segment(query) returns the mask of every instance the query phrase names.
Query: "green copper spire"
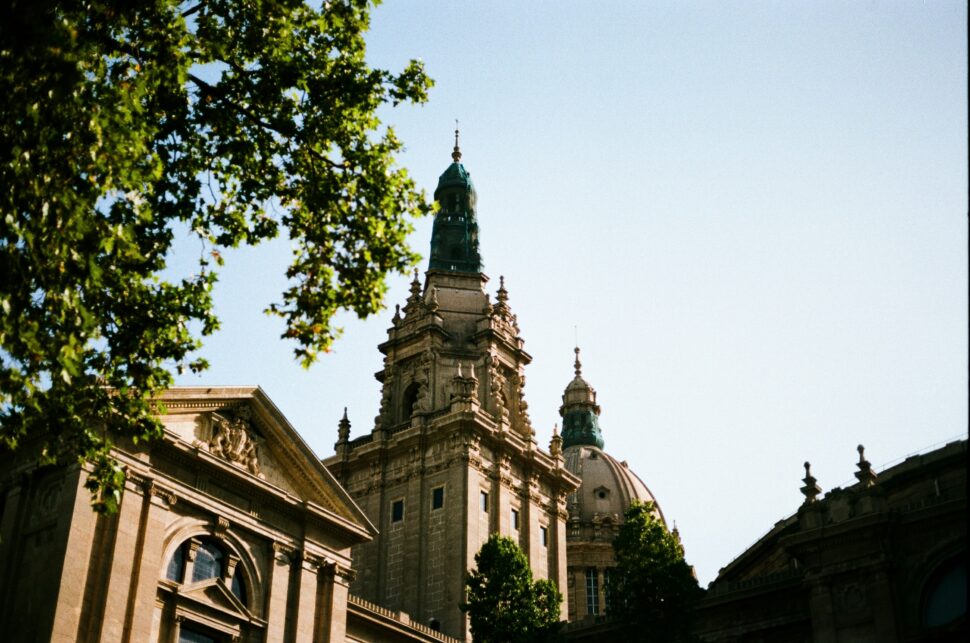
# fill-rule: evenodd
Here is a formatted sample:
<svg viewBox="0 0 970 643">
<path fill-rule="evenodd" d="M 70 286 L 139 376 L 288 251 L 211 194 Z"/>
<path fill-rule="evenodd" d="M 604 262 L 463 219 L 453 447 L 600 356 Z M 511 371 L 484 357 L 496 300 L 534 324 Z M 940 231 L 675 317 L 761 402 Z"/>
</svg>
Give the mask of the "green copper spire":
<svg viewBox="0 0 970 643">
<path fill-rule="evenodd" d="M 469 174 L 460 162 L 461 154 L 458 142 L 459 130 L 455 129 L 455 144 L 452 156 L 453 162 L 440 177 L 434 196 L 440 207 L 434 219 L 431 244 L 430 268 L 455 272 L 478 273 L 482 271 L 482 261 L 479 253 L 478 228 L 475 212 L 476 202 L 476 194 Z"/>
<path fill-rule="evenodd" d="M 598 423 L 600 408 L 596 401 L 596 391 L 581 377 L 581 363 L 579 357 L 580 349 L 575 347 L 575 377 L 566 388 L 563 397 L 563 404 L 560 409 L 560 414 L 563 418 L 562 449 L 577 445 L 595 446 L 602 449 L 604 445 L 602 434 Z"/>
</svg>

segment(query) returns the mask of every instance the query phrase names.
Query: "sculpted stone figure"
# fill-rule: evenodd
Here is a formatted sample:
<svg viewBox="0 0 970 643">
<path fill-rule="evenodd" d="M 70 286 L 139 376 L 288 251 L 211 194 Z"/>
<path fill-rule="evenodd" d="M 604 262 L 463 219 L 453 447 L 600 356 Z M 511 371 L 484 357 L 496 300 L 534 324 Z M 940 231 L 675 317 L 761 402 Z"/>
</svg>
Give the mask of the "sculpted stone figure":
<svg viewBox="0 0 970 643">
<path fill-rule="evenodd" d="M 213 414 L 213 434 L 208 445 L 210 453 L 245 468 L 254 475 L 260 475 L 257 445 L 248 428 L 247 422 L 239 417 L 231 420 Z"/>
</svg>

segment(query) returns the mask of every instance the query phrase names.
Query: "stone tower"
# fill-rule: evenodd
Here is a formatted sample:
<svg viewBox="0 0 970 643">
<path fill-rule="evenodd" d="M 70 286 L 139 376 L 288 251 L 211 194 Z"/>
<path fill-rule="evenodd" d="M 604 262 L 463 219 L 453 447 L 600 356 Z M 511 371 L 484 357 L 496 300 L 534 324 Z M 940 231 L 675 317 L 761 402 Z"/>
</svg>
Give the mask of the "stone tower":
<svg viewBox="0 0 970 643">
<path fill-rule="evenodd" d="M 433 225 L 430 265 L 422 285 L 416 272 L 406 304 L 396 312 L 386 341 L 378 347 L 385 356 L 383 368 L 376 375 L 384 393 L 372 432 L 352 440 L 346 417 L 341 423 L 334 455 L 325 462 L 380 531 L 375 541 L 354 548 L 353 559 L 357 574 L 351 592 L 388 608 L 406 612 L 414 619 L 458 638 L 467 638 L 467 620 L 457 605 L 464 599 L 464 580 L 482 543 L 494 532 L 514 538 L 528 556 L 535 577 L 552 579 L 566 595 L 566 497 L 577 489 L 580 481 L 566 470 L 557 436 L 549 454 L 537 446 L 524 395 L 524 368 L 530 361 L 502 279 L 493 305 L 487 292 L 478 245 L 475 189 L 462 163 L 457 134 L 452 163 L 441 176 L 434 196 L 440 207 Z"/>
</svg>

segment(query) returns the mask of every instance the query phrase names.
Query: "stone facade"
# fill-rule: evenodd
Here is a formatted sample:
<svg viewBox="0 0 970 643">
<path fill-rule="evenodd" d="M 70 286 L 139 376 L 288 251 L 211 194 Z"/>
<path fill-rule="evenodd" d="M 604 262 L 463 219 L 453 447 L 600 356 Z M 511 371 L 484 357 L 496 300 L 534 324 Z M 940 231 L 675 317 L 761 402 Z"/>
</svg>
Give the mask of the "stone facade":
<svg viewBox="0 0 970 643">
<path fill-rule="evenodd" d="M 499 289 L 497 306 L 490 305 L 484 275 L 431 270 L 423 286 L 415 279 L 403 316 L 396 316 L 387 341 L 379 347 L 385 355 L 384 369 L 376 375 L 383 385 L 383 403 L 372 433 L 350 440 L 348 426 L 335 446 L 336 454 L 324 461 L 380 531 L 376 539 L 354 548 L 354 563 L 360 571 L 353 585 L 354 594 L 392 609 L 401 609 L 452 636 L 466 637 L 466 619 L 457 606 L 464 598 L 464 576 L 474 565 L 474 555 L 492 532 L 513 537 L 526 553 L 536 577 L 553 579 L 563 589 L 566 584 L 565 538 L 566 496 L 579 482 L 564 468 L 563 456 L 546 454 L 535 442 L 523 394 L 524 367 L 529 361 L 503 286 Z"/>
<path fill-rule="evenodd" d="M 388 620 L 350 597 L 351 547 L 371 539 L 377 532 L 265 395 L 257 388 L 173 389 L 165 395 L 164 437 L 151 443 L 119 444 L 113 453 L 127 471 L 119 513 L 107 517 L 94 514 L 84 485 L 89 471 L 79 466 L 37 468 L 28 443 L 15 459 L 7 455 L 0 463 L 0 628 L 6 641 L 70 642 L 285 641 L 312 643 L 339 641 L 448 640 L 402 618 Z"/>
<path fill-rule="evenodd" d="M 699 612 L 696 632 L 704 642 L 760 641 L 789 643 L 842 641 L 873 642 L 966 640 L 967 441 L 959 441 L 929 453 L 913 456 L 875 476 L 860 450 L 858 483 L 846 489 L 834 489 L 821 498 L 815 479 L 807 471 L 805 488 L 806 501 L 795 515 L 778 522 L 771 531 L 722 570 L 710 586 Z"/>
</svg>

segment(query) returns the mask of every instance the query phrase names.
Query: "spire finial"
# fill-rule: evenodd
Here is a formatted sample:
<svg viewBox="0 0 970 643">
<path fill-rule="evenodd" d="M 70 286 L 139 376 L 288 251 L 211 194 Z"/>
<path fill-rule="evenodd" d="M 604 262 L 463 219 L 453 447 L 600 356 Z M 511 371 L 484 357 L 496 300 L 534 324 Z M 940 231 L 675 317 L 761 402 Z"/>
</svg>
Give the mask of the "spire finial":
<svg viewBox="0 0 970 643">
<path fill-rule="evenodd" d="M 877 476 L 873 470 L 870 462 L 865 459 L 864 454 L 864 446 L 860 444 L 857 448 L 859 455 L 859 461 L 857 464 L 858 470 L 854 475 L 865 488 L 871 487 L 875 484 Z"/>
<path fill-rule="evenodd" d="M 579 355 L 580 355 L 580 349 L 577 345 L 574 349 L 575 355 L 575 360 L 574 365 L 575 375 L 580 378 L 581 375 L 581 363 Z"/>
<path fill-rule="evenodd" d="M 505 304 L 508 300 L 508 292 L 505 287 L 504 276 L 500 274 L 500 284 L 499 288 L 497 292 L 497 300 L 500 306 Z"/>
<path fill-rule="evenodd" d="M 455 144 L 452 155 L 453 162 L 457 163 L 460 162 L 461 156 L 459 145 L 459 123 L 458 119 L 455 119 L 456 126 L 455 133 Z"/>
<path fill-rule="evenodd" d="M 817 480 L 811 475 L 810 468 L 810 464 L 807 460 L 804 464 L 806 475 L 803 481 L 805 484 L 801 489 L 802 494 L 806 497 L 806 499 L 803 504 L 810 504 L 815 502 L 817 496 L 821 493 L 821 489 L 817 484 Z"/>
<path fill-rule="evenodd" d="M 347 407 L 344 407 L 343 415 L 338 424 L 338 443 L 346 443 L 349 439 L 351 424 L 348 417 Z"/>
<path fill-rule="evenodd" d="M 558 424 L 554 424 L 552 436 L 550 442 L 550 454 L 555 457 L 562 456 L 562 445 L 563 441 L 558 431 Z"/>
</svg>

